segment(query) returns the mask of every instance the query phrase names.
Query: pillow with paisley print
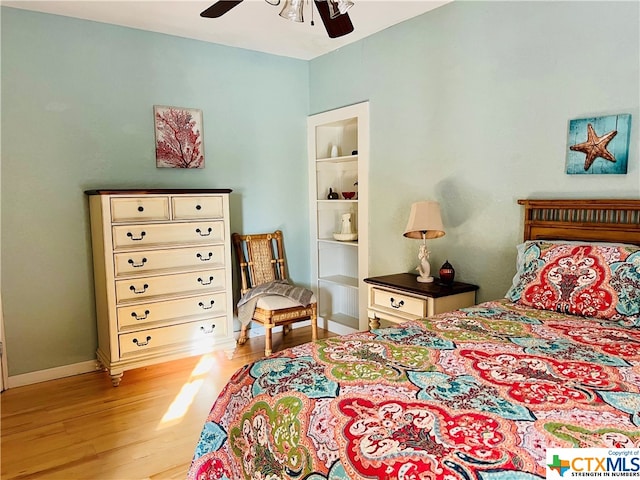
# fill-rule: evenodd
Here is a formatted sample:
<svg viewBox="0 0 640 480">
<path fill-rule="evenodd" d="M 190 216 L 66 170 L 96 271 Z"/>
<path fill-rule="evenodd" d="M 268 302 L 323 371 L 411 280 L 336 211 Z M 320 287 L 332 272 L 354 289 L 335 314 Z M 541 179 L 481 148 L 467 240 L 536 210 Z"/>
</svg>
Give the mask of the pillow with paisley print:
<svg viewBox="0 0 640 480">
<path fill-rule="evenodd" d="M 561 313 L 621 321 L 630 325 L 636 325 L 640 320 L 640 247 L 622 244 L 599 244 L 536 240 L 526 242 L 518 246 L 518 269 L 512 286 L 505 296 L 512 301 L 527 306 Z"/>
</svg>

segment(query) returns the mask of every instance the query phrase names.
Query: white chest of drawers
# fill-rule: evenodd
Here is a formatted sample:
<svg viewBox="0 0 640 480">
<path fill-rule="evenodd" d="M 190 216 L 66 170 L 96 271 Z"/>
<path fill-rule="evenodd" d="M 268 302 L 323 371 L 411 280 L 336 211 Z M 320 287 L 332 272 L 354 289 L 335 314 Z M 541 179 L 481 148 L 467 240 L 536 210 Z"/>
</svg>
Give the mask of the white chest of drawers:
<svg viewBox="0 0 640 480">
<path fill-rule="evenodd" d="M 97 359 L 110 373 L 114 386 L 118 385 L 125 370 L 215 350 L 224 349 L 230 357 L 235 347 L 232 320 L 231 252 L 229 222 L 229 189 L 207 189 L 203 190 L 92 190 L 85 192 L 89 197 L 91 225 L 98 337 Z"/>
</svg>

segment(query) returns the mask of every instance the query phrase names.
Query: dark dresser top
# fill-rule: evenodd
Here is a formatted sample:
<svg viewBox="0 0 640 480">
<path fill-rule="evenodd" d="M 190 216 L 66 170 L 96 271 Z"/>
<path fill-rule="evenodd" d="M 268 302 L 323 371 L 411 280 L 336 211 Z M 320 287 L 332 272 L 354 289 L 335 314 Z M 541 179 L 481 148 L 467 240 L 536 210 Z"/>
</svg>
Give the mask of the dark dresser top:
<svg viewBox="0 0 640 480">
<path fill-rule="evenodd" d="M 92 190 L 87 190 L 83 193 L 87 195 L 130 195 L 153 194 L 218 194 L 231 193 L 232 189 L 94 189 Z"/>
<path fill-rule="evenodd" d="M 450 286 L 442 285 L 438 283 L 438 278 L 434 278 L 434 282 L 428 283 L 421 283 L 417 281 L 417 275 L 409 273 L 401 273 L 367 278 L 363 282 L 384 287 L 390 287 L 402 291 L 435 298 L 448 296 L 478 290 L 479 286 L 460 282 L 455 282 Z"/>
</svg>

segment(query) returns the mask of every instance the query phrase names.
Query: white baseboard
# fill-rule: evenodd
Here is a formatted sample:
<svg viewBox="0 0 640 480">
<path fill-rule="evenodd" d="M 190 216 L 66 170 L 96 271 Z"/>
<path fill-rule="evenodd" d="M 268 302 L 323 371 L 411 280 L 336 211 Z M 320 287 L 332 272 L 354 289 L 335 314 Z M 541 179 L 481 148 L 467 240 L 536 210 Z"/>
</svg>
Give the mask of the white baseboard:
<svg viewBox="0 0 640 480">
<path fill-rule="evenodd" d="M 95 371 L 100 368 L 96 360 L 91 360 L 74 364 L 57 367 L 49 369 L 31 372 L 24 374 L 9 376 L 7 383 L 7 388 L 13 388 L 42 382 Z"/>
<path fill-rule="evenodd" d="M 333 333 L 340 335 L 344 335 L 357 332 L 359 330 L 344 325 L 334 321 L 329 320 L 326 329 Z"/>
<path fill-rule="evenodd" d="M 31 372 L 24 374 L 9 376 L 7 381 L 6 388 L 13 388 L 71 376 L 90 372 L 100 369 L 97 359 L 74 364 L 57 367 L 49 369 Z M 318 322 L 326 324 L 322 327 L 333 333 L 341 335 L 355 332 L 355 330 L 335 322 L 325 322 Z M 264 336 L 265 331 L 263 327 L 254 323 L 248 331 L 249 338 Z M 298 328 L 311 325 L 309 320 L 292 324 L 292 328 Z M 274 333 L 282 330 L 282 327 L 277 327 L 273 329 Z"/>
</svg>

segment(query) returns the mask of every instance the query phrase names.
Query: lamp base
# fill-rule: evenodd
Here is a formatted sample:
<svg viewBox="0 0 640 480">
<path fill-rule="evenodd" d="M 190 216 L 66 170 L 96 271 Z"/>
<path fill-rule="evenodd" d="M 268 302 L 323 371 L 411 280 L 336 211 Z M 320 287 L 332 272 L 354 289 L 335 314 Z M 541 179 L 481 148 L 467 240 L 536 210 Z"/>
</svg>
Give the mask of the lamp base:
<svg viewBox="0 0 640 480">
<path fill-rule="evenodd" d="M 421 283 L 430 283 L 434 281 L 434 277 L 430 276 L 426 277 L 422 276 L 417 276 L 417 281 Z"/>
</svg>

